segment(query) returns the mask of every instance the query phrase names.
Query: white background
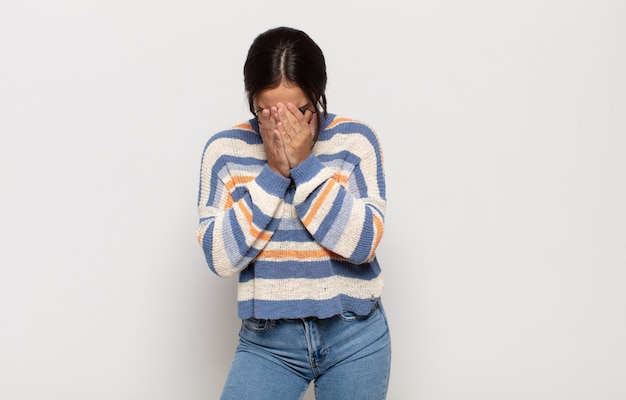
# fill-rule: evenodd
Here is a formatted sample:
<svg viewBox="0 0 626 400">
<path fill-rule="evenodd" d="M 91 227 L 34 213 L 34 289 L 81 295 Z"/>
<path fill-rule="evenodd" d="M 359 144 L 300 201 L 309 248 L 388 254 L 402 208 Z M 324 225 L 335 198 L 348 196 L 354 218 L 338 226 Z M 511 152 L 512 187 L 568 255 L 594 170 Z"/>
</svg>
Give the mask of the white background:
<svg viewBox="0 0 626 400">
<path fill-rule="evenodd" d="M 221 390 L 237 340 L 235 279 L 223 280 L 211 274 L 195 239 L 197 182 L 201 152 L 209 135 L 249 118 L 242 81 L 242 67 L 248 47 L 258 33 L 281 24 L 306 30 L 325 52 L 329 76 L 329 110 L 366 121 L 378 131 L 384 150 L 389 193 L 386 232 L 378 254 L 386 276 L 384 299 L 392 330 L 393 360 L 389 399 L 625 399 L 626 391 L 626 3 L 622 1 L 314 1 L 105 1 L 83 0 L 0 1 L 0 399 L 129 399 L 215 399 Z"/>
</svg>

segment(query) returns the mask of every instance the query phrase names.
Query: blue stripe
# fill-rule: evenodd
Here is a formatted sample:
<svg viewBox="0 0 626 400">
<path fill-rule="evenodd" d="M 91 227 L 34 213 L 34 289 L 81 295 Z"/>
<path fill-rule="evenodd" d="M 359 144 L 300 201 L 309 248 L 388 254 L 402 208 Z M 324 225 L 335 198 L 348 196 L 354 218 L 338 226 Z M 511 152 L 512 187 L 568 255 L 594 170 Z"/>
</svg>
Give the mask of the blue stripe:
<svg viewBox="0 0 626 400">
<path fill-rule="evenodd" d="M 245 187 L 241 186 L 237 186 L 234 190 L 231 191 L 231 195 L 233 199 L 233 203 L 237 203 L 240 200 L 246 197 L 249 193 L 247 189 Z"/>
<path fill-rule="evenodd" d="M 279 260 L 275 261 L 267 260 L 257 260 L 239 273 L 239 282 L 247 282 L 256 278 L 263 279 L 289 279 L 293 278 L 320 279 L 337 276 L 359 279 L 366 281 L 372 280 L 379 276 L 380 272 L 380 268 L 376 260 L 369 263 L 356 266 L 348 262 L 339 260 L 334 260 L 329 264 L 328 260 L 318 261 L 301 261 L 295 260 L 291 261 Z"/>
<path fill-rule="evenodd" d="M 243 256 L 254 258 L 261 250 L 249 246 L 246 241 L 246 236 L 243 232 L 241 227 L 236 220 L 234 210 L 230 209 L 224 221 L 223 234 L 225 238 L 230 238 L 236 242 L 238 254 L 231 249 L 226 248 L 231 264 L 235 265 L 238 259 Z M 265 232 L 273 232 L 277 227 L 281 220 L 264 215 L 258 207 L 254 206 L 252 216 L 254 224 Z M 245 201 L 250 206 L 250 198 L 246 196 Z M 226 244 L 231 240 L 225 239 Z"/>
<path fill-rule="evenodd" d="M 358 197 L 368 197 L 368 186 L 366 182 L 365 178 L 360 167 L 357 167 L 353 172 L 351 176 L 351 180 L 355 183 L 358 190 Z"/>
<path fill-rule="evenodd" d="M 283 229 L 282 227 L 275 232 L 272 238 L 272 242 L 302 242 L 306 243 L 310 242 L 314 240 L 312 235 L 305 229 L 301 225 L 301 229 Z"/>
<path fill-rule="evenodd" d="M 268 230 L 268 225 L 271 221 L 272 217 L 265 214 L 263 212 L 256 204 L 252 204 L 251 196 L 246 196 L 245 201 L 249 208 L 251 208 L 252 216 L 252 222 L 254 226 L 264 231 Z M 277 224 L 280 221 L 276 221 Z"/>
<path fill-rule="evenodd" d="M 245 241 L 245 236 L 241 230 L 241 227 L 237 224 L 234 212 L 231 208 L 228 212 L 223 222 L 222 233 L 225 243 L 231 243 L 234 241 L 236 247 L 226 247 L 225 250 L 228 256 L 231 265 L 235 265 L 240 258 L 247 253 L 249 247 Z"/>
<path fill-rule="evenodd" d="M 347 196 L 345 191 L 339 190 L 327 215 L 323 218 L 322 222 L 315 233 L 316 239 L 320 242 L 322 242 L 328 233 L 333 227 L 338 216 L 340 211 L 342 210 L 342 205 Z"/>
<path fill-rule="evenodd" d="M 357 245 L 353 253 L 349 258 L 353 260 L 366 260 L 370 254 L 373 241 L 374 237 L 374 232 L 373 213 L 370 208 L 366 208 L 365 211 L 364 223 L 362 228 L 360 237 Z"/>
<path fill-rule="evenodd" d="M 333 155 L 317 155 L 318 159 L 326 166 L 337 166 L 338 162 L 340 161 L 339 167 L 344 171 L 350 171 L 350 179 L 354 181 L 358 190 L 358 197 L 367 197 L 368 195 L 366 181 L 361 169 L 359 166 L 361 159 L 360 157 L 351 152 L 344 151 Z M 378 190 L 380 191 L 382 186 L 381 185 L 382 182 L 378 178 Z M 340 154 L 340 158 L 336 156 Z"/>
<path fill-rule="evenodd" d="M 318 141 L 330 140 L 334 134 L 340 133 L 343 134 L 354 134 L 361 135 L 367 139 L 375 152 L 378 165 L 378 170 L 381 172 L 377 178 L 378 182 L 378 189 L 381 194 L 382 198 L 386 198 L 384 176 L 382 172 L 382 155 L 380 146 L 377 137 L 370 127 L 360 122 L 353 121 L 351 122 L 343 122 L 330 129 L 323 131 Z"/>
<path fill-rule="evenodd" d="M 232 138 L 240 140 L 248 144 L 262 144 L 261 136 L 257 133 L 241 129 L 231 129 L 220 132 L 210 137 L 205 144 L 202 155 L 200 166 L 200 171 L 202 171 L 202 166 L 207 152 L 207 148 L 214 142 L 219 139 Z M 222 162 L 222 158 L 221 158 L 215 162 L 212 169 L 209 184 L 211 188 L 216 188 L 216 177 L 219 175 L 215 172 L 221 168 Z M 200 205 L 200 197 L 203 190 L 199 190 L 198 195 L 197 204 Z M 211 204 L 214 198 L 212 194 L 207 204 Z M 265 160 L 256 160 L 262 165 L 265 163 Z M 201 175 L 199 179 L 203 179 Z M 212 189 L 210 193 L 214 193 Z M 235 159 L 237 158 L 233 157 L 231 158 Z M 252 157 L 251 160 L 255 160 Z"/>
<path fill-rule="evenodd" d="M 345 295 L 340 295 L 328 300 L 305 300 L 283 301 L 252 300 L 238 302 L 238 310 L 239 318 L 244 319 L 259 316 L 265 319 L 292 319 L 308 317 L 327 318 L 340 314 L 345 311 L 351 311 L 360 315 L 367 315 L 375 305 L 378 299 L 358 299 Z"/>
<path fill-rule="evenodd" d="M 349 225 L 349 221 L 354 203 L 351 196 L 345 195 L 344 203 L 338 206 L 338 212 L 336 218 L 332 222 L 332 226 L 330 229 L 330 234 L 325 236 L 323 242 L 324 247 L 331 248 L 335 248 L 342 239 L 344 233 L 345 227 Z"/>
<path fill-rule="evenodd" d="M 344 134 L 357 134 L 362 136 L 366 138 L 370 143 L 372 147 L 378 149 L 378 141 L 376 136 L 370 127 L 362 123 L 354 121 L 344 122 L 340 123 L 332 128 L 324 131 L 324 136 L 320 135 L 320 140 L 327 140 L 335 134 L 339 133 Z"/>
<path fill-rule="evenodd" d="M 266 161 L 248 157 L 237 157 L 229 155 L 223 155 L 217 159 L 213 165 L 210 173 L 209 180 L 210 193 L 206 205 L 210 205 L 214 204 L 216 197 L 219 192 L 215 189 L 221 185 L 221 179 L 222 175 L 228 178 L 230 175 L 229 170 L 237 170 L 237 168 L 232 166 L 241 166 L 247 168 L 238 168 L 241 170 L 245 170 L 252 174 L 256 173 L 254 166 L 259 171 L 266 163 Z M 223 175 L 222 171 L 227 171 Z"/>
<path fill-rule="evenodd" d="M 214 218 L 209 218 L 213 220 L 208 222 L 208 226 L 203 237 L 202 241 L 202 245 L 203 249 L 212 249 L 213 234 L 213 230 L 211 225 L 214 223 Z M 206 261 L 208 265 L 212 272 L 216 273 L 213 261 L 212 251 L 204 251 Z"/>
<path fill-rule="evenodd" d="M 319 154 L 316 156 L 321 163 L 325 165 L 331 165 L 343 167 L 347 159 L 353 166 L 360 161 L 360 158 L 356 156 L 352 153 L 346 150 L 331 154 Z"/>
<path fill-rule="evenodd" d="M 207 141 L 207 145 L 205 147 L 209 145 L 213 142 L 217 140 L 224 139 L 233 139 L 240 140 L 248 144 L 256 144 L 263 143 L 260 134 L 255 131 L 248 130 L 239 128 L 232 128 L 234 129 L 229 129 L 219 132 L 214 135 Z"/>
<path fill-rule="evenodd" d="M 290 183 L 290 179 L 284 177 L 278 174 L 271 169 L 264 160 L 264 166 L 256 178 L 256 183 L 266 192 L 271 195 L 279 198 L 283 198 L 288 187 Z"/>
</svg>

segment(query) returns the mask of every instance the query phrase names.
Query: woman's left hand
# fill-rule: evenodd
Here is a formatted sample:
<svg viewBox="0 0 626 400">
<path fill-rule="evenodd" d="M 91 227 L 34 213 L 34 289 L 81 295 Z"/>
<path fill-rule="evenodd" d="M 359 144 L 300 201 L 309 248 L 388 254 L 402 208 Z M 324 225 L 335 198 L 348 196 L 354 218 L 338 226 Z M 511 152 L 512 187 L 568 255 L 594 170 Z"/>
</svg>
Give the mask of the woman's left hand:
<svg viewBox="0 0 626 400">
<path fill-rule="evenodd" d="M 316 118 L 313 117 L 313 111 L 307 110 L 303 115 L 295 105 L 290 102 L 286 104 L 282 103 L 277 103 L 277 121 L 276 128 L 282 137 L 287 158 L 291 169 L 292 169 L 310 156 L 316 131 Z"/>
</svg>

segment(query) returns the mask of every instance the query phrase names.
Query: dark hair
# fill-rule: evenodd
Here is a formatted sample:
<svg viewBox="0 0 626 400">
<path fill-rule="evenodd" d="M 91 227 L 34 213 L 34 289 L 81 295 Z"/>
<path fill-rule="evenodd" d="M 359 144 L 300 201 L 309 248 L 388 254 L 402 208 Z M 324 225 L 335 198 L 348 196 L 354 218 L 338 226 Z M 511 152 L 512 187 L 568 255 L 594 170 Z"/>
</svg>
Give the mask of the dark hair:
<svg viewBox="0 0 626 400">
<path fill-rule="evenodd" d="M 326 117 L 327 113 L 327 103 L 325 93 L 327 80 L 325 60 L 320 47 L 304 32 L 296 29 L 285 27 L 277 27 L 269 30 L 257 36 L 250 48 L 244 66 L 244 83 L 251 113 L 255 113 L 254 100 L 257 95 L 265 89 L 278 87 L 283 80 L 293 83 L 300 87 L 313 103 L 316 111 L 321 107 Z M 319 113 L 316 112 L 318 130 L 320 129 Z"/>
</svg>

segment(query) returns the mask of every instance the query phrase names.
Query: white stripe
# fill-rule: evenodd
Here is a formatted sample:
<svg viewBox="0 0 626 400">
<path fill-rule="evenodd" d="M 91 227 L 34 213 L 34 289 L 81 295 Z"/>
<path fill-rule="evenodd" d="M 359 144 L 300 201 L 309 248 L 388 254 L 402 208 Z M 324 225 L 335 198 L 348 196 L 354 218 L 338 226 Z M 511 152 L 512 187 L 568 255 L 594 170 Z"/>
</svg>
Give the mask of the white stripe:
<svg viewBox="0 0 626 400">
<path fill-rule="evenodd" d="M 240 283 L 238 287 L 238 301 L 259 300 L 279 301 L 302 300 L 328 300 L 342 294 L 359 299 L 379 298 L 382 294 L 383 284 L 382 274 L 370 281 L 339 276 L 317 279 L 255 279 L 244 283 Z"/>
</svg>

